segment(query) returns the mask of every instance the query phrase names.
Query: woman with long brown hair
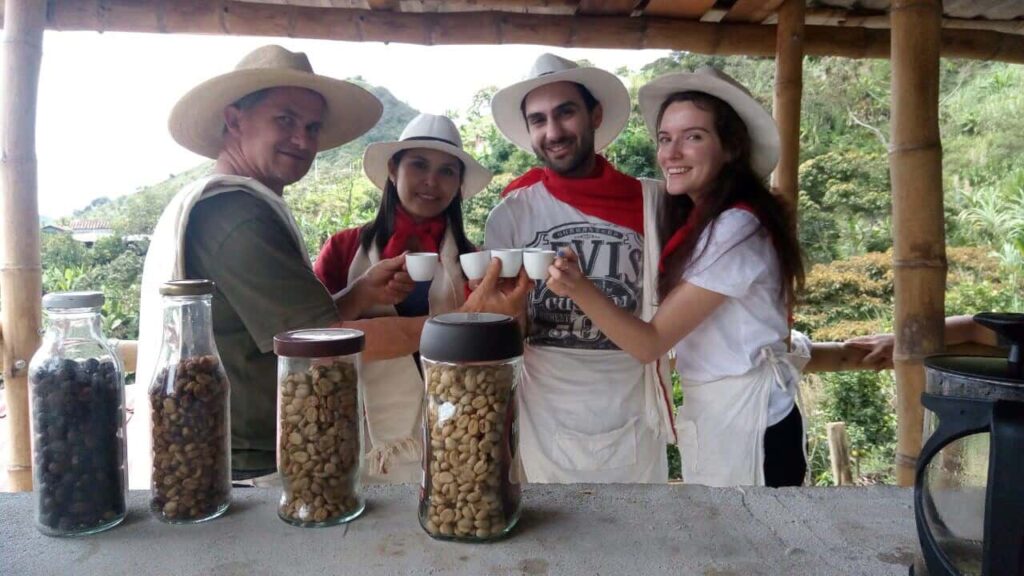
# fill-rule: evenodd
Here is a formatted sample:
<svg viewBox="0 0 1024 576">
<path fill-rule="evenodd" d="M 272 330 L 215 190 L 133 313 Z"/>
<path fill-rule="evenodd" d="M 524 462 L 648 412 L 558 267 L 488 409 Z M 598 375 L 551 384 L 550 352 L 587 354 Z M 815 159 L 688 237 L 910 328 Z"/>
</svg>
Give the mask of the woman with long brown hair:
<svg viewBox="0 0 1024 576">
<path fill-rule="evenodd" d="M 648 324 L 619 308 L 582 274 L 573 253 L 567 251 L 552 265 L 548 288 L 571 298 L 612 341 L 641 361 L 652 361 L 674 347 L 685 399 L 675 423 L 682 459 L 684 481 L 719 486 L 740 484 L 778 486 L 802 484 L 806 469 L 803 426 L 795 398 L 800 376 L 798 365 L 788 354 L 789 314 L 796 290 L 802 285 L 804 272 L 790 211 L 763 183 L 778 161 L 779 137 L 771 115 L 740 85 L 719 70 L 704 68 L 696 72 L 665 75 L 640 88 L 640 108 L 657 144 L 657 160 L 665 179 L 666 199 L 660 215 L 660 237 L 667 238 L 659 265 L 659 311 Z"/>
</svg>

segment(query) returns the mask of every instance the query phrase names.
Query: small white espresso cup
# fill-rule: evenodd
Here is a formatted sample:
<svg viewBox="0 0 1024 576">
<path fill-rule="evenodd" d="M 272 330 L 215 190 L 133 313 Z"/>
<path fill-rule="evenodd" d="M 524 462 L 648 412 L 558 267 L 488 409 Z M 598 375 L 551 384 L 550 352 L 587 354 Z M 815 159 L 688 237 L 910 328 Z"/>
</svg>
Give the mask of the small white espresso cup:
<svg viewBox="0 0 1024 576">
<path fill-rule="evenodd" d="M 405 259 L 406 270 L 413 281 L 427 281 L 432 280 L 435 272 L 438 261 L 438 254 L 434 252 L 417 252 L 406 254 Z"/>
<path fill-rule="evenodd" d="M 523 251 L 523 264 L 530 278 L 536 280 L 544 280 L 549 277 L 548 268 L 553 262 L 556 254 L 554 250 L 532 249 L 527 249 Z"/>
<path fill-rule="evenodd" d="M 492 256 L 500 259 L 502 263 L 502 269 L 500 275 L 503 278 L 512 278 L 517 276 L 522 265 L 523 257 L 523 251 L 520 249 L 498 249 L 492 251 Z"/>
<path fill-rule="evenodd" d="M 491 252 L 486 250 L 475 252 L 471 252 L 460 255 L 460 261 L 462 268 L 468 279 L 473 280 L 483 278 L 491 259 Z"/>
</svg>

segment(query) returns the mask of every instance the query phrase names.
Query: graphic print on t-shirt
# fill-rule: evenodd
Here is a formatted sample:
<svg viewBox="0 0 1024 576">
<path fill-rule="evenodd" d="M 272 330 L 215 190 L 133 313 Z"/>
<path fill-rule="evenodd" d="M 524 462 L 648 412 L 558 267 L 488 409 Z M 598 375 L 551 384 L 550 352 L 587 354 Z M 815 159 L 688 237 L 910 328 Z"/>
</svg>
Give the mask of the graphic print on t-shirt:
<svg viewBox="0 0 1024 576">
<path fill-rule="evenodd" d="M 642 283 L 642 238 L 636 232 L 611 224 L 588 222 L 571 222 L 538 232 L 526 247 L 549 247 L 553 250 L 568 246 L 577 254 L 583 273 L 591 279 L 599 289 L 619 307 L 636 314 L 639 308 L 639 299 Z M 545 283 L 538 283 L 531 295 L 529 312 L 531 323 L 529 341 L 532 345 L 549 346 L 564 348 L 602 350 L 619 350 L 618 346 L 611 342 L 568 297 L 561 297 L 548 290 Z"/>
</svg>

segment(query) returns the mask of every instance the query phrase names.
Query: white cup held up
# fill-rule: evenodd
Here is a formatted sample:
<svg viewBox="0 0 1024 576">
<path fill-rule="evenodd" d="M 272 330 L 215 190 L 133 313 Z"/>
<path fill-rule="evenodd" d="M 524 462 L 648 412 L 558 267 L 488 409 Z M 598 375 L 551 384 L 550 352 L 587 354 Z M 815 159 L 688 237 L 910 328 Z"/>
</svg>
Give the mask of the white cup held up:
<svg viewBox="0 0 1024 576">
<path fill-rule="evenodd" d="M 467 278 L 471 280 L 482 279 L 486 273 L 487 267 L 491 259 L 491 253 L 486 249 L 481 251 L 467 253 L 460 255 L 460 262 L 463 270 Z"/>
<path fill-rule="evenodd" d="M 435 272 L 438 261 L 438 254 L 434 252 L 417 252 L 415 253 L 407 253 L 405 259 L 406 269 L 411 279 L 418 282 L 432 280 Z"/>
<path fill-rule="evenodd" d="M 523 250 L 523 263 L 529 277 L 534 280 L 545 280 L 549 277 L 548 268 L 553 262 L 556 254 L 554 250 L 532 249 Z"/>
<path fill-rule="evenodd" d="M 499 258 L 502 263 L 502 269 L 500 275 L 503 278 L 512 278 L 517 277 L 522 266 L 523 256 L 523 251 L 520 249 L 501 249 L 497 250 L 492 250 L 492 256 Z"/>
</svg>

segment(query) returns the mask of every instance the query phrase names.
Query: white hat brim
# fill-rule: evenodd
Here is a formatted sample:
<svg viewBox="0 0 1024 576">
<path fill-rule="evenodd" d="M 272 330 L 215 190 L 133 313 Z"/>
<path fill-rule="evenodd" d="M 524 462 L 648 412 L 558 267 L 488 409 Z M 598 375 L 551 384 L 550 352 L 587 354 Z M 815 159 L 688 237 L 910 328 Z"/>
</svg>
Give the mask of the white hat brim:
<svg viewBox="0 0 1024 576">
<path fill-rule="evenodd" d="M 395 153 L 402 150 L 424 148 L 447 153 L 460 159 L 465 167 L 461 191 L 463 200 L 467 200 L 483 190 L 490 182 L 493 174 L 483 166 L 474 158 L 463 150 L 453 145 L 441 141 L 412 139 L 413 140 L 380 142 L 374 143 L 368 146 L 364 153 L 363 165 L 365 173 L 372 183 L 383 191 L 389 177 L 388 163 Z"/>
<path fill-rule="evenodd" d="M 541 86 L 558 82 L 574 82 L 585 86 L 602 106 L 603 112 L 602 122 L 595 132 L 594 140 L 595 150 L 599 152 L 612 143 L 627 124 L 630 112 L 630 100 L 628 90 L 615 75 L 600 69 L 587 67 L 588 68 L 573 68 L 547 74 L 511 85 L 497 92 L 492 99 L 491 108 L 496 125 L 509 141 L 526 151 L 532 154 L 533 149 L 526 122 L 521 109 L 522 102 L 529 92 Z"/>
<path fill-rule="evenodd" d="M 693 91 L 706 93 L 722 100 L 731 106 L 745 123 L 751 139 L 751 167 L 758 176 L 767 177 L 778 163 L 780 146 L 780 141 L 777 127 L 770 113 L 752 97 L 740 88 L 710 74 L 681 72 L 664 75 L 652 81 L 640 88 L 638 96 L 640 110 L 652 138 L 657 142 L 657 116 L 661 106 L 669 95 L 680 92 Z"/>
<path fill-rule="evenodd" d="M 168 123 L 171 135 L 183 147 L 208 158 L 217 158 L 222 147 L 224 122 L 223 109 L 245 96 L 260 90 L 276 87 L 297 87 L 309 89 L 321 95 L 326 103 L 326 111 L 319 137 L 318 151 L 328 150 L 354 140 L 372 128 L 382 115 L 383 105 L 373 94 L 354 83 L 302 71 L 289 69 L 244 69 L 230 72 L 203 82 L 184 95 L 173 108 Z"/>
</svg>

